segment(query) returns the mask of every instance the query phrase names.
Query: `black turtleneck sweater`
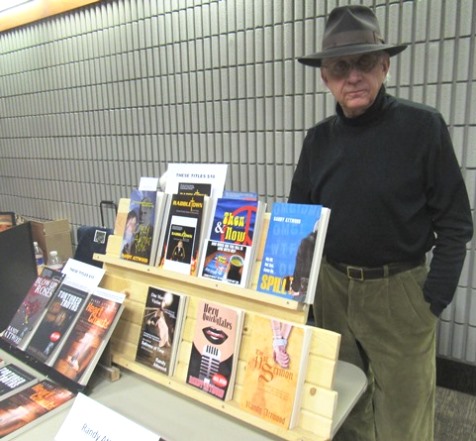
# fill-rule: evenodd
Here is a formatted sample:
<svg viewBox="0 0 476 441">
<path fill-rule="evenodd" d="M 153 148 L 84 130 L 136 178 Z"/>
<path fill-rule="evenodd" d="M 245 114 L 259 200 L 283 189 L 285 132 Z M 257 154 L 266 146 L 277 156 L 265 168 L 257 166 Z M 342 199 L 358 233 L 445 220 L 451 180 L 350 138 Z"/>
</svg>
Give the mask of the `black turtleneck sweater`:
<svg viewBox="0 0 476 441">
<path fill-rule="evenodd" d="M 332 209 L 325 247 L 325 254 L 335 261 L 361 266 L 375 267 L 394 262 L 414 261 L 424 256 L 427 251 L 433 249 L 430 271 L 424 287 L 424 294 L 434 313 L 438 316 L 452 299 L 459 279 L 466 252 L 466 244 L 472 237 L 472 221 L 468 196 L 445 121 L 435 109 L 387 95 L 383 86 L 373 104 L 361 117 L 346 118 L 338 104 L 336 114 L 322 121 L 308 131 L 293 179 L 288 202 L 324 205 Z"/>
</svg>

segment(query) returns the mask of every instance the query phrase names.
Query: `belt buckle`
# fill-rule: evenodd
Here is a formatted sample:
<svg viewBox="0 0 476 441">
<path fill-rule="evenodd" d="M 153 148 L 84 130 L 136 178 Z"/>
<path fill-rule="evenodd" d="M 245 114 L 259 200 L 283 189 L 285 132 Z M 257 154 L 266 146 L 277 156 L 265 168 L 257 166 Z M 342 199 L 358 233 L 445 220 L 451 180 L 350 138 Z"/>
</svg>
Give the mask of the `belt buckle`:
<svg viewBox="0 0 476 441">
<path fill-rule="evenodd" d="M 364 281 L 364 272 L 363 268 L 359 267 L 351 266 L 347 266 L 346 269 L 346 273 L 348 278 L 353 280 Z"/>
</svg>

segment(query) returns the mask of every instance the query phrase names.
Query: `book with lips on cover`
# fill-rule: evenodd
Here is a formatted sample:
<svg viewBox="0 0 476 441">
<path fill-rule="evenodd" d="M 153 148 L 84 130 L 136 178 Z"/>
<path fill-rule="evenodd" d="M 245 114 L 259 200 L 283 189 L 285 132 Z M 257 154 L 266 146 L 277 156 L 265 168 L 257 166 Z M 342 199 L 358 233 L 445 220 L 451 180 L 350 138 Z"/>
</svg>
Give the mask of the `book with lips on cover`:
<svg viewBox="0 0 476 441">
<path fill-rule="evenodd" d="M 206 301 L 199 301 L 196 312 L 196 320 L 186 382 L 191 385 L 223 401 L 230 400 L 233 394 L 244 316 L 244 311 L 240 309 Z"/>
</svg>

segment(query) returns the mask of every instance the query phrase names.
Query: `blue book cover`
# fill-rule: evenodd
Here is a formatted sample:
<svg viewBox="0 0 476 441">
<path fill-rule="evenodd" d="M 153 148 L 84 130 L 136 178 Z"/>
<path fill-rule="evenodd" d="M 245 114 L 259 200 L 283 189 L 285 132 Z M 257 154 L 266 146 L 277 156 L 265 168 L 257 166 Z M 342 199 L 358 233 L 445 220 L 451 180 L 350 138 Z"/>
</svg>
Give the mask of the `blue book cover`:
<svg viewBox="0 0 476 441">
<path fill-rule="evenodd" d="M 274 295 L 300 302 L 310 303 L 313 298 L 317 280 L 317 273 L 319 268 L 327 226 L 329 210 L 319 205 L 297 204 L 277 202 L 273 204 L 259 275 L 257 289 L 260 292 Z"/>
<path fill-rule="evenodd" d="M 247 285 L 254 258 L 253 253 L 257 239 L 257 229 L 261 213 L 261 206 L 258 200 L 247 200 L 231 198 L 218 198 L 216 204 L 211 225 L 207 239 L 205 255 L 202 259 L 200 276 L 242 286 Z"/>
</svg>

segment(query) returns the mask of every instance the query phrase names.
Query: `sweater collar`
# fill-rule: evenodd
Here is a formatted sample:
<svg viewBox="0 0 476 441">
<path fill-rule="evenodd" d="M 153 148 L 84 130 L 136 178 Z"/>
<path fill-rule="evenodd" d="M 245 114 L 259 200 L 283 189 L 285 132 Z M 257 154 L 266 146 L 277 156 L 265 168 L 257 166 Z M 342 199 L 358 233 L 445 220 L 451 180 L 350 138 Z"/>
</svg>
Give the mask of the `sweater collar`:
<svg viewBox="0 0 476 441">
<path fill-rule="evenodd" d="M 386 86 L 382 85 L 373 103 L 363 114 L 353 118 L 349 118 L 345 116 L 341 107 L 337 102 L 336 107 L 336 111 L 338 118 L 338 120 L 347 125 L 355 126 L 359 126 L 368 124 L 376 120 L 381 117 L 385 106 L 385 101 L 386 94 L 385 87 Z"/>
</svg>

